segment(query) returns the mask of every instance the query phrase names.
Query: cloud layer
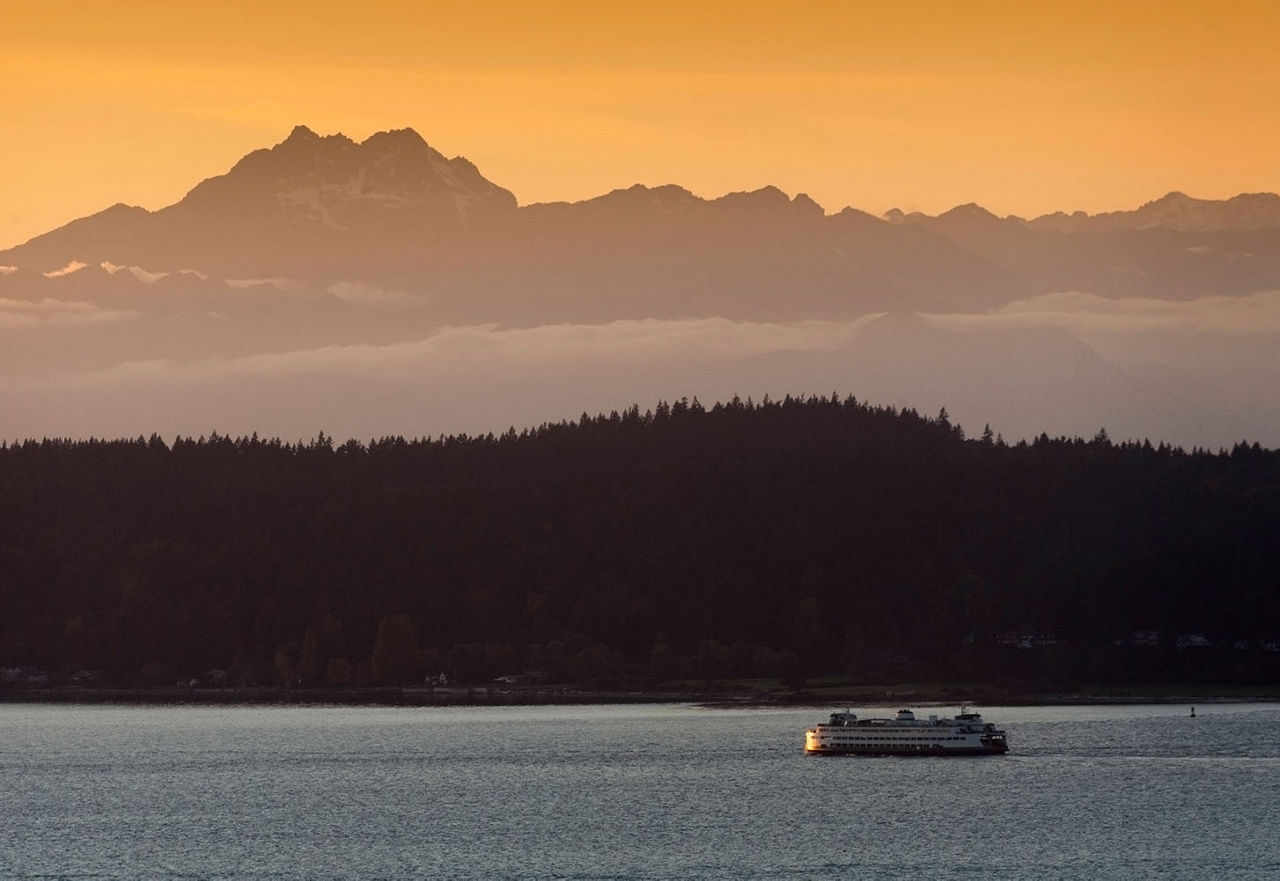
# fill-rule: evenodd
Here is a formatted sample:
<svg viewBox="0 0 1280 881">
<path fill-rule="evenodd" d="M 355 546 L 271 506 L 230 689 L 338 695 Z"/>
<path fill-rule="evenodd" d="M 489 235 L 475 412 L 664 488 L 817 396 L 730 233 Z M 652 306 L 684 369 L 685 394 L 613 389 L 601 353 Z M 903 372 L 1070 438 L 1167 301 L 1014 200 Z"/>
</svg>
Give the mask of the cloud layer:
<svg viewBox="0 0 1280 881">
<path fill-rule="evenodd" d="M 132 317 L 133 313 L 127 311 L 106 309 L 90 303 L 58 300 L 46 298 L 36 301 L 0 298 L 0 329 L 13 329 L 28 328 L 40 325 L 77 324 L 122 321 Z"/>
<path fill-rule="evenodd" d="M 1206 297 L 1182 302 L 1142 298 L 1109 299 L 1090 293 L 1068 292 L 1047 294 L 1017 301 L 985 314 L 929 315 L 938 325 L 957 329 L 1001 327 L 1008 328 L 1050 326 L 1062 327 L 1088 337 L 1105 337 L 1138 333 L 1171 332 L 1182 333 L 1267 336 L 1280 333 L 1280 291 L 1266 291 L 1238 297 Z"/>
<path fill-rule="evenodd" d="M 1009 440 L 1046 433 L 1089 436 L 1104 426 L 1115 439 L 1148 437 L 1188 446 L 1223 447 L 1243 438 L 1280 446 L 1280 292 L 1237 298 L 1213 298 L 1181 303 L 1058 294 L 1021 301 L 986 315 L 866 316 L 854 321 L 748 322 L 716 318 L 678 321 L 643 320 L 505 328 L 490 325 L 442 328 L 399 342 L 340 344 L 188 359 L 156 357 L 70 373 L 12 371 L 0 380 L 0 437 L 233 434 L 309 438 L 321 431 L 341 439 L 489 432 L 689 396 L 709 402 L 731 398 L 838 393 L 931 413 L 944 406 L 972 434 L 989 424 Z M 0 329 L 12 336 L 60 322 L 120 321 L 129 314 L 70 303 L 0 301 Z M 362 307 L 387 302 L 380 292 L 356 291 Z"/>
</svg>

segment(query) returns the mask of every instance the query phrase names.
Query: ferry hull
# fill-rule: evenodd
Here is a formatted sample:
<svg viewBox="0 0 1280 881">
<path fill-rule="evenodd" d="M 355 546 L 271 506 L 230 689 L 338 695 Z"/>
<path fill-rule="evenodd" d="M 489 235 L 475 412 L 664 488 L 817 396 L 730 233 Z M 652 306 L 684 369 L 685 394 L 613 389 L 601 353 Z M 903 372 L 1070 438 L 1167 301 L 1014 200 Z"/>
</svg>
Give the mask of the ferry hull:
<svg viewBox="0 0 1280 881">
<path fill-rule="evenodd" d="M 856 756 L 879 757 L 891 756 L 902 757 L 974 757 L 1004 755 L 1009 750 L 1005 747 L 986 747 L 972 748 L 966 747 L 946 748 L 924 747 L 878 748 L 850 747 L 814 747 L 806 748 L 806 755 L 839 756 Z"/>
</svg>

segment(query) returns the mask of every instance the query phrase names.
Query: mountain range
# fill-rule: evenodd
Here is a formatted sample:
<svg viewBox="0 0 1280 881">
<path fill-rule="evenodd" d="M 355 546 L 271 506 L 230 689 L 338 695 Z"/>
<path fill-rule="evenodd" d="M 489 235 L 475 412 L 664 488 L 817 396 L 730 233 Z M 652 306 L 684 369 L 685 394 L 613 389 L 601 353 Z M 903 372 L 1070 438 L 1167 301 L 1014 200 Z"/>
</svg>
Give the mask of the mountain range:
<svg viewBox="0 0 1280 881">
<path fill-rule="evenodd" d="M 976 205 L 961 206 L 935 217 L 892 210 L 881 219 L 849 207 L 830 215 L 804 194 L 789 198 L 774 186 L 705 200 L 677 186 L 634 186 L 582 202 L 519 205 L 511 192 L 488 180 L 464 157 L 447 159 L 411 129 L 381 132 L 359 143 L 339 134 L 323 137 L 300 125 L 281 144 L 247 154 L 228 173 L 202 181 L 177 203 L 154 212 L 119 204 L 0 253 L 0 264 L 48 273 L 76 261 L 141 267 L 150 272 L 193 270 L 220 279 L 269 278 L 358 281 L 431 291 L 444 321 L 576 319 L 583 310 L 592 318 L 721 315 L 746 318 L 843 317 L 872 310 L 982 310 L 1037 293 L 1078 289 L 1108 296 L 1151 296 L 1172 299 L 1280 288 L 1280 195 L 1252 194 L 1214 202 L 1172 193 L 1132 211 L 1094 215 L 1057 213 L 1036 218 L 998 217 Z"/>
<path fill-rule="evenodd" d="M 361 142 L 297 126 L 282 143 L 247 154 L 226 173 L 200 182 L 178 203 L 155 211 L 118 204 L 0 253 L 0 434 L 221 430 L 348 426 L 362 436 L 411 425 L 411 431 L 495 427 L 668 396 L 843 391 L 910 406 L 946 405 L 970 428 L 1002 424 L 1011 436 L 1053 431 L 1092 433 L 1104 419 L 1115 433 L 1160 434 L 1176 442 L 1229 442 L 1239 431 L 1280 441 L 1279 364 L 1280 196 L 1261 192 L 1213 202 L 1174 192 L 1131 211 L 999 217 L 974 204 L 933 216 L 892 210 L 880 216 L 849 207 L 830 213 L 804 194 L 790 196 L 774 186 L 707 199 L 678 186 L 632 186 L 581 202 L 524 204 L 463 157 L 447 158 L 411 129 L 381 132 Z M 289 403 L 303 387 L 310 406 Z M 445 411 L 467 416 L 450 425 Z"/>
</svg>

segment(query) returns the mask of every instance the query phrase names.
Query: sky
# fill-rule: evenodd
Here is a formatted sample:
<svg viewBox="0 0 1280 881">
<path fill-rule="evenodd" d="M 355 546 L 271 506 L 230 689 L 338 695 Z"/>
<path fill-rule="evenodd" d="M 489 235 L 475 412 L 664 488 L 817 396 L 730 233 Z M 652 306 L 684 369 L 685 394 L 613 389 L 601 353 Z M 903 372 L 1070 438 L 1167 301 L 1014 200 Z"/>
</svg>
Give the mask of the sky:
<svg viewBox="0 0 1280 881">
<path fill-rule="evenodd" d="M 174 203 L 201 179 L 223 173 L 243 154 L 282 141 L 295 124 L 361 139 L 377 131 L 411 126 L 445 155 L 464 155 L 523 203 L 587 198 L 633 184 L 677 183 L 706 198 L 772 184 L 791 194 L 805 191 L 832 213 L 847 205 L 878 213 L 893 207 L 936 213 L 972 201 L 1003 215 L 1129 209 L 1176 189 L 1201 198 L 1225 198 L 1241 192 L 1280 191 L 1280 4 L 1274 0 L 1123 2 L 965 2 L 866 3 L 578 2 L 271 2 L 236 0 L 159 4 L 143 0 L 6 0 L 0 36 L 0 249 L 121 201 L 155 209 Z"/>
</svg>

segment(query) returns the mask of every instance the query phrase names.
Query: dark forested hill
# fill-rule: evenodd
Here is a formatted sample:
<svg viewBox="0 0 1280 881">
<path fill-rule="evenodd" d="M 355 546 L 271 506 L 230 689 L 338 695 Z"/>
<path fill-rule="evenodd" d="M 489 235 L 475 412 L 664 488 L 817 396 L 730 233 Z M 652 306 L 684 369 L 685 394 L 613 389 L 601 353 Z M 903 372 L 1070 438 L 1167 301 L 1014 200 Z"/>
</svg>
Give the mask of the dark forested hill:
<svg viewBox="0 0 1280 881">
<path fill-rule="evenodd" d="M 250 439 L 29 442 L 0 447 L 0 666 L 101 671 L 112 683 L 166 682 L 224 669 L 235 682 L 287 685 L 414 682 L 438 670 L 466 682 L 527 670 L 594 684 L 691 677 L 849 675 L 870 680 L 940 676 L 987 682 L 1275 682 L 1280 674 L 1280 454 L 1253 446 L 1212 454 L 1106 440 L 1050 439 L 1010 446 L 988 437 L 967 440 L 948 421 L 832 398 L 706 407 L 686 401 L 496 437 L 334 444 L 323 436 L 304 446 Z"/>
</svg>

